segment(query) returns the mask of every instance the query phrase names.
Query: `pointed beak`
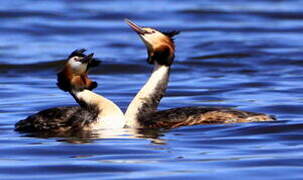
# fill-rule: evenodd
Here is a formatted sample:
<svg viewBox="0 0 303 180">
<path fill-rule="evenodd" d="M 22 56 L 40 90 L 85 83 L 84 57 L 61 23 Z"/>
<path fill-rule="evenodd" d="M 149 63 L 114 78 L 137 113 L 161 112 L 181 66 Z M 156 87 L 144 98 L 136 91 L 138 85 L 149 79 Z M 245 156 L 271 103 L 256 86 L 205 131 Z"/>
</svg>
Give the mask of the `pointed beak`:
<svg viewBox="0 0 303 180">
<path fill-rule="evenodd" d="M 93 58 L 89 61 L 88 66 L 91 67 L 96 67 L 103 62 L 102 61 L 102 60 L 95 58 Z"/>
<path fill-rule="evenodd" d="M 125 21 L 137 34 L 142 35 L 146 33 L 146 31 L 139 26 L 135 24 L 135 23 L 128 19 L 125 19 Z"/>
<path fill-rule="evenodd" d="M 92 53 L 84 57 L 81 61 L 83 63 L 88 64 L 89 69 L 91 67 L 95 67 L 102 63 L 102 60 L 95 58 L 93 58 L 94 54 L 95 53 Z"/>
<path fill-rule="evenodd" d="M 93 59 L 94 53 L 92 53 L 86 56 L 82 59 L 81 60 L 82 63 L 88 63 Z"/>
</svg>

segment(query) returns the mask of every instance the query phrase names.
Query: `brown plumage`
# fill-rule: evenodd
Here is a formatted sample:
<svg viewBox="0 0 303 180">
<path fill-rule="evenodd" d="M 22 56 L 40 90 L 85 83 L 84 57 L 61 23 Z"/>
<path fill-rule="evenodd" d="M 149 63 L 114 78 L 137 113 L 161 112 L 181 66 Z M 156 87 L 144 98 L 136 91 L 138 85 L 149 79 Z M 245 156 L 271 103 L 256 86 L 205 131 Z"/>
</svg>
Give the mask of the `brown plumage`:
<svg viewBox="0 0 303 180">
<path fill-rule="evenodd" d="M 15 130 L 22 132 L 43 132 L 47 131 L 56 132 L 66 132 L 71 130 L 75 131 L 80 130 L 85 130 L 85 128 L 89 128 L 90 124 L 95 121 L 99 113 L 99 110 L 93 107 L 88 107 L 84 108 L 79 106 L 72 106 L 70 107 L 57 107 L 48 109 L 41 111 L 36 114 L 30 116 L 25 119 L 20 121 L 15 124 Z"/>
<path fill-rule="evenodd" d="M 94 54 L 92 53 L 88 55 L 84 55 L 85 49 L 74 50 L 70 55 L 69 58 L 70 59 L 74 57 L 77 57 L 81 58 L 82 63 L 87 65 L 85 69 L 74 70 L 71 63 L 68 60 L 64 67 L 57 75 L 57 85 L 60 89 L 64 91 L 68 91 L 73 88 L 78 90 L 85 89 L 91 90 L 97 87 L 97 83 L 93 81 L 88 78 L 88 72 L 90 68 L 98 66 L 101 62 L 102 61 L 96 60 L 93 56 Z"/>
<path fill-rule="evenodd" d="M 155 29 L 146 27 L 142 28 L 129 20 L 125 21 L 139 36 L 146 46 L 148 54 L 148 63 L 155 65 L 151 76 L 132 101 L 129 106 L 125 114 L 128 126 L 135 127 L 164 128 L 174 128 L 182 126 L 202 124 L 213 124 L 234 123 L 260 121 L 268 121 L 275 120 L 274 117 L 265 114 L 241 111 L 228 108 L 200 107 L 185 107 L 177 108 L 161 111 L 156 111 L 161 99 L 165 93 L 168 82 L 169 72 L 175 56 L 175 46 L 173 37 L 179 33 L 178 31 L 166 32 L 162 32 Z"/>
<path fill-rule="evenodd" d="M 94 106 L 90 106 L 83 103 L 74 96 L 72 91 L 79 91 L 87 89 L 89 90 L 93 89 L 97 87 L 97 83 L 89 79 L 87 72 L 89 63 L 93 62 L 93 54 L 86 55 L 82 53 L 86 50 L 82 49 L 80 50 L 76 50 L 69 56 L 66 64 L 62 70 L 57 74 L 57 85 L 61 90 L 70 92 L 81 106 L 65 107 L 57 107 L 44 110 L 30 116 L 23 120 L 21 120 L 15 124 L 15 130 L 23 132 L 49 132 L 53 133 L 71 131 L 84 130 L 89 127 L 89 125 L 96 121 L 97 117 L 100 112 L 98 108 Z M 82 72 L 78 72 L 77 70 L 73 69 L 69 62 L 73 57 L 77 57 L 78 64 L 82 66 L 87 68 Z"/>
<path fill-rule="evenodd" d="M 97 83 L 96 82 L 91 80 L 88 76 L 87 73 L 85 73 L 78 75 L 74 75 L 70 67 L 66 66 L 65 65 L 64 69 L 57 74 L 57 85 L 60 89 L 64 91 L 68 91 L 72 88 L 77 89 L 79 90 L 84 89 L 92 90 L 97 87 Z"/>
<path fill-rule="evenodd" d="M 154 128 L 174 128 L 182 126 L 194 125 L 203 124 L 214 124 L 237 123 L 247 122 L 264 121 L 271 121 L 276 119 L 272 116 L 271 116 L 260 113 L 241 111 L 229 108 L 215 107 L 181 107 L 179 108 L 175 108 L 167 110 L 160 111 L 152 113 L 146 114 L 140 117 L 139 121 L 143 127 Z"/>
</svg>

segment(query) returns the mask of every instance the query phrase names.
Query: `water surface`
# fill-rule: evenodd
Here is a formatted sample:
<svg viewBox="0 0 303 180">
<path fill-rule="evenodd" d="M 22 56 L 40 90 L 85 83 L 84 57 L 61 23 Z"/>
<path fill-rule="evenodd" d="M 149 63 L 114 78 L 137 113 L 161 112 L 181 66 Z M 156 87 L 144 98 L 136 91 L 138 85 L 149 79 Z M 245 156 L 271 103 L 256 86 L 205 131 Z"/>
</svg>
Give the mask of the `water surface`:
<svg viewBox="0 0 303 180">
<path fill-rule="evenodd" d="M 303 125 L 302 121 L 303 103 L 302 73 L 303 65 L 303 15 L 302 10 L 303 2 L 299 0 L 285 1 L 251 1 L 237 0 L 231 1 L 205 0 L 171 1 L 167 0 L 149 1 L 138 0 L 128 1 L 117 0 L 113 1 L 81 0 L 77 1 L 65 0 L 40 1 L 28 0 L 0 1 L 1 26 L 0 31 L 0 119 L 0 179 L 124 179 L 128 178 L 135 179 L 182 179 L 186 178 L 227 179 L 298 179 L 302 178 L 303 152 Z M 133 97 L 148 77 L 152 67 L 146 63 L 146 51 L 142 43 L 122 20 L 127 17 L 141 25 L 154 27 L 164 30 L 182 30 L 181 34 L 176 37 L 176 58 L 172 70 L 167 95 L 162 101 L 159 109 L 196 105 L 233 107 L 243 110 L 260 112 L 274 115 L 280 120 L 273 122 L 251 123 L 220 125 L 203 125 L 179 128 L 167 131 L 142 130 L 135 135 L 128 129 L 107 137 L 106 132 L 72 137 L 59 137 L 35 136 L 14 132 L 14 124 L 19 120 L 37 111 L 52 107 L 75 104 L 70 96 L 56 88 L 56 73 L 61 66 L 65 57 L 75 48 L 85 48 L 104 61 L 102 66 L 92 71 L 91 77 L 99 82 L 97 92 L 113 100 L 124 110 Z"/>
</svg>

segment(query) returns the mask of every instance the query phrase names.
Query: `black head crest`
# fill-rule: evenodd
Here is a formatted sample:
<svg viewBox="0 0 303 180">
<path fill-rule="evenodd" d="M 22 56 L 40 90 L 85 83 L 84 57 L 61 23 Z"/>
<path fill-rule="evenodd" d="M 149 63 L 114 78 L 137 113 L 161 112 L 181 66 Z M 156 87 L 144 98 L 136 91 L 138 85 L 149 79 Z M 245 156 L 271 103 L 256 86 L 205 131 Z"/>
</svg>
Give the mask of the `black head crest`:
<svg viewBox="0 0 303 180">
<path fill-rule="evenodd" d="M 87 50 L 85 49 L 77 49 L 73 51 L 69 56 L 69 58 L 76 56 L 83 57 L 87 56 L 83 53 Z"/>
<path fill-rule="evenodd" d="M 175 31 L 177 30 L 173 31 L 162 32 L 163 34 L 170 37 L 171 38 L 175 37 L 174 36 L 179 34 L 181 32 L 179 31 Z"/>
</svg>

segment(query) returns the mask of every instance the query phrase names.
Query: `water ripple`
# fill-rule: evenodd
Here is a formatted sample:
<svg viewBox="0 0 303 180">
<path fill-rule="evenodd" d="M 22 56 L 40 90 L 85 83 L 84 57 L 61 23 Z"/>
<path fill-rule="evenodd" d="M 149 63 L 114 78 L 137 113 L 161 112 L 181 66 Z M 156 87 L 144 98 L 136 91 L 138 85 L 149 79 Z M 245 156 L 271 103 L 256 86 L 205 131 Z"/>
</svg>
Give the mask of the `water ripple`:
<svg viewBox="0 0 303 180">
<path fill-rule="evenodd" d="M 194 1 L 148 1 L 138 0 L 124 1 L 120 0 L 110 1 L 89 0 L 83 1 L 57 0 L 38 2 L 33 0 L 1 1 L 0 12 L 2 27 L 0 31 L 0 95 L 1 99 L 0 104 L 0 174 L 3 179 L 49 179 L 49 177 L 61 179 L 142 179 L 183 179 L 187 178 L 202 179 L 216 179 L 242 177 L 246 179 L 300 179 L 302 175 L 302 125 L 303 98 L 301 85 L 302 79 L 302 49 L 303 45 L 302 26 L 302 0 L 286 1 L 265 0 L 261 1 L 220 1 L 216 0 Z M 193 105 L 233 107 L 243 110 L 261 112 L 275 115 L 279 121 L 271 122 L 217 125 L 204 125 L 185 127 L 169 130 L 143 129 L 134 132 L 126 129 L 121 132 L 110 132 L 78 133 L 67 136 L 44 134 L 21 134 L 13 131 L 14 125 L 17 121 L 40 110 L 52 107 L 76 104 L 68 94 L 57 89 L 56 84 L 56 73 L 64 63 L 64 58 L 75 48 L 85 48 L 103 60 L 103 65 L 91 71 L 91 77 L 100 84 L 95 91 L 113 100 L 124 110 L 146 80 L 153 67 L 146 63 L 146 51 L 136 34 L 131 31 L 123 21 L 124 18 L 129 18 L 144 26 L 151 26 L 164 30 L 182 30 L 181 34 L 176 37 L 176 57 L 171 73 L 170 81 L 166 96 L 161 102 L 159 109 Z"/>
</svg>

